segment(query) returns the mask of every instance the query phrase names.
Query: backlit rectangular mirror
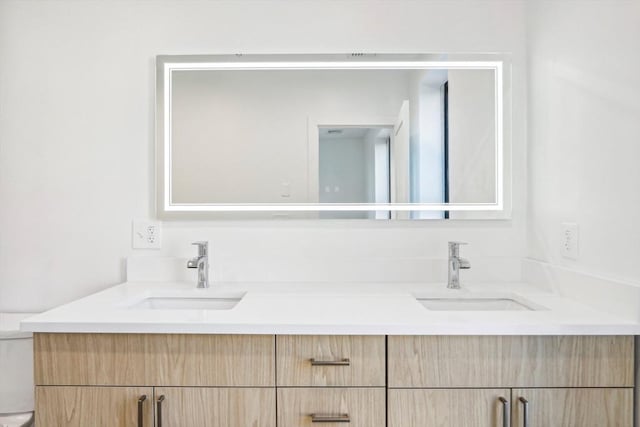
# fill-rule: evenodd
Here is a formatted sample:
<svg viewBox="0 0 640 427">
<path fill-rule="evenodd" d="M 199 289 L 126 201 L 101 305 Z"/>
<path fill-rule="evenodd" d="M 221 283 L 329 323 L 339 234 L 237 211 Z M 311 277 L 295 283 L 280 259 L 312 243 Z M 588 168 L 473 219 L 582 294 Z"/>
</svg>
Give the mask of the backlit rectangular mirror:
<svg viewBox="0 0 640 427">
<path fill-rule="evenodd" d="M 436 219 L 507 218 L 509 209 L 508 158 L 506 151 L 508 124 L 505 101 L 508 97 L 508 71 L 503 57 L 487 55 L 464 60 L 445 55 L 400 55 L 348 54 L 328 55 L 157 56 L 157 179 L 158 215 L 163 218 L 265 217 L 385 219 Z"/>
</svg>

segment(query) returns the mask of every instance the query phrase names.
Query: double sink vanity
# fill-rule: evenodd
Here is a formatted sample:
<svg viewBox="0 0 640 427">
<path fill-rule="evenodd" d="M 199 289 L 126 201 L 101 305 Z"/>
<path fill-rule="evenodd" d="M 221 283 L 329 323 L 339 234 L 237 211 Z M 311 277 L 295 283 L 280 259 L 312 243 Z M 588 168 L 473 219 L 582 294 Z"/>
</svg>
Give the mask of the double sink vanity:
<svg viewBox="0 0 640 427">
<path fill-rule="evenodd" d="M 34 332 L 34 346 L 37 424 L 43 426 L 165 426 L 290 427 L 344 425 L 364 427 L 494 426 L 499 427 L 573 427 L 632 426 L 634 410 L 634 339 L 638 325 L 598 311 L 573 300 L 527 284 L 464 286 L 460 289 L 447 289 L 445 284 L 380 283 L 362 284 L 305 284 L 265 283 L 215 284 L 208 288 L 197 288 L 194 283 L 162 282 L 127 282 L 28 319 L 22 327 Z"/>
</svg>

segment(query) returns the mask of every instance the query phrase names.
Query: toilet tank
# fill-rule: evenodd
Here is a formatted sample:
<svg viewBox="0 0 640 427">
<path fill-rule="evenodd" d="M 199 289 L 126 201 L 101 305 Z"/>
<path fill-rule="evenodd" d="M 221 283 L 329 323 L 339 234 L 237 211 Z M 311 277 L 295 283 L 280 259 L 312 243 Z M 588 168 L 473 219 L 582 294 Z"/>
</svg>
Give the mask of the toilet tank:
<svg viewBox="0 0 640 427">
<path fill-rule="evenodd" d="M 19 331 L 19 322 L 32 314 L 0 313 L 0 414 L 9 414 L 33 411 L 34 407 L 33 351 L 32 333 Z"/>
</svg>

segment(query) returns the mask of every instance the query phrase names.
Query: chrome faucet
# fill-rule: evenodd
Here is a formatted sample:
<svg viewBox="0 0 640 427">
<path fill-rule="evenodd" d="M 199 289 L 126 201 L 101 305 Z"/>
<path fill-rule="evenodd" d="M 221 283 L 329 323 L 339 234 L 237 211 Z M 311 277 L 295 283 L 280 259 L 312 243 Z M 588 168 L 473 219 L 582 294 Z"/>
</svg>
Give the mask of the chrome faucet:
<svg viewBox="0 0 640 427">
<path fill-rule="evenodd" d="M 459 256 L 460 245 L 467 245 L 463 242 L 449 242 L 448 277 L 448 283 L 447 288 L 452 289 L 460 289 L 460 269 L 470 269 L 471 267 L 469 261 Z"/>
<path fill-rule="evenodd" d="M 191 259 L 187 262 L 187 268 L 198 268 L 198 273 L 197 288 L 209 288 L 209 272 L 208 249 L 208 242 L 203 241 L 191 243 L 198 246 L 198 256 Z"/>
</svg>

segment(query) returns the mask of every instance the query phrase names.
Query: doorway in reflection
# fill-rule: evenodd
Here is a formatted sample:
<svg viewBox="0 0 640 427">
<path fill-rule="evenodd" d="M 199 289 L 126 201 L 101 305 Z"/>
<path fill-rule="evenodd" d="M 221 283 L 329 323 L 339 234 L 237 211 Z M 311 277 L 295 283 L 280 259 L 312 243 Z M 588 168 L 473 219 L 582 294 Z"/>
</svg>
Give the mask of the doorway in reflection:
<svg viewBox="0 0 640 427">
<path fill-rule="evenodd" d="M 392 127 L 319 127 L 319 180 L 318 197 L 320 203 L 391 203 L 391 139 Z M 325 218 L 357 218 L 390 219 L 389 211 L 347 211 L 345 212 L 323 212 Z"/>
</svg>

